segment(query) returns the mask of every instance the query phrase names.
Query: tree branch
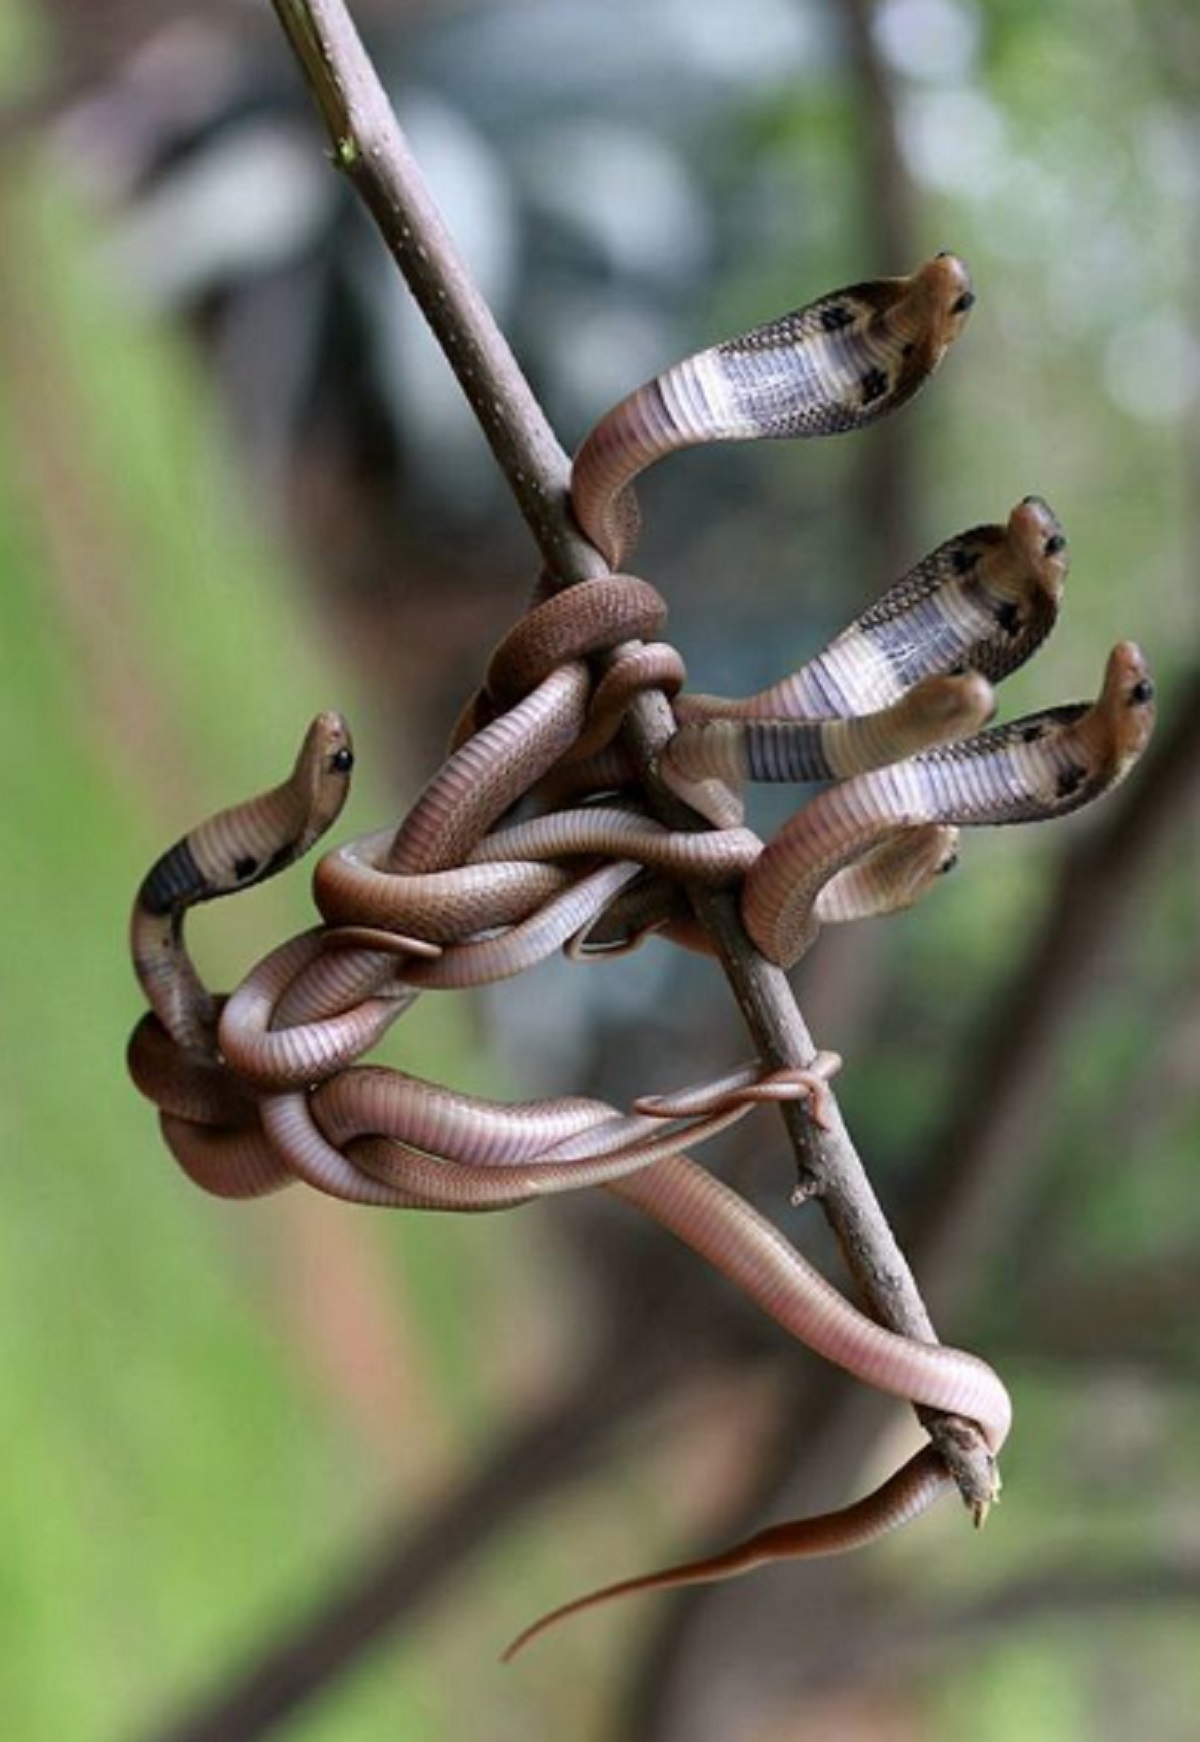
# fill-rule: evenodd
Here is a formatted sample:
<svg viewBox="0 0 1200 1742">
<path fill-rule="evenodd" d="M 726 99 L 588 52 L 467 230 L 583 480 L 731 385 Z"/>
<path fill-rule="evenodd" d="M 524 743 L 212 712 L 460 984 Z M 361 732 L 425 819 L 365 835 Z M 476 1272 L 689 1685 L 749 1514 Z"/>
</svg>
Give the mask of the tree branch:
<svg viewBox="0 0 1200 1742">
<path fill-rule="evenodd" d="M 274 8 L 319 109 L 331 142 L 332 158 L 361 196 L 456 376 L 549 569 L 567 583 L 607 573 L 605 564 L 575 527 L 568 510 L 570 464 L 447 229 L 342 0 L 273 0 Z"/>
<path fill-rule="evenodd" d="M 605 573 L 603 562 L 574 526 L 568 502 L 569 463 L 439 215 L 342 0 L 273 0 L 275 11 L 311 88 L 332 143 L 334 159 L 364 200 L 467 396 L 549 569 L 562 585 Z M 802 1181 L 820 1200 L 863 1297 L 878 1320 L 908 1337 L 935 1341 L 931 1320 L 835 1105 L 825 1132 L 794 1103 L 782 1110 Z M 744 932 L 734 896 L 696 891 L 692 898 L 765 1064 L 770 1068 L 809 1063 L 816 1050 L 783 972 L 762 959 Z M 995 1494 L 994 1468 L 977 1431 L 957 1419 L 921 1410 L 921 1417 L 972 1507 L 984 1507 Z M 636 704 L 628 732 L 657 814 L 677 825 L 694 826 L 696 820 L 649 777 L 650 766 L 675 726 L 666 698 L 651 694 Z"/>
</svg>

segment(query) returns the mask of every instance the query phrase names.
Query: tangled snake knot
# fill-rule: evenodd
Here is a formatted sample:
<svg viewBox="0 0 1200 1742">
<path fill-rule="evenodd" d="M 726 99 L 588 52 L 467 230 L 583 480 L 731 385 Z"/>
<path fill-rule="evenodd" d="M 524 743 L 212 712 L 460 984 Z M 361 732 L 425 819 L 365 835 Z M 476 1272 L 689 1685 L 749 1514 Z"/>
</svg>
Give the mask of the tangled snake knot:
<svg viewBox="0 0 1200 1742">
<path fill-rule="evenodd" d="M 1009 1431 L 1010 1403 L 999 1377 L 974 1355 L 890 1333 L 845 1301 L 760 1214 L 684 1152 L 768 1100 L 805 1099 L 820 1122 L 835 1054 L 781 1071 L 750 1065 L 681 1091 L 641 1097 L 628 1112 L 582 1096 L 503 1104 L 360 1061 L 423 989 L 474 987 L 514 976 L 562 949 L 578 957 L 633 948 L 652 932 L 692 949 L 706 946 L 688 891 L 737 889 L 746 930 L 766 959 L 790 967 L 826 924 L 894 911 L 920 899 L 955 860 L 960 827 L 1042 820 L 1077 808 L 1119 781 L 1143 750 L 1153 722 L 1153 686 L 1138 648 L 1116 645 L 1095 702 L 1057 706 L 990 729 L 996 684 L 1031 656 L 1056 622 L 1068 561 L 1062 526 L 1042 499 L 1025 497 L 1002 524 L 973 527 L 940 545 L 816 655 L 763 693 L 738 699 L 683 693 L 684 663 L 662 636 L 667 606 L 648 581 L 617 572 L 561 590 L 543 578 L 529 611 L 495 651 L 443 764 L 399 825 L 337 846 L 317 862 L 312 891 L 323 923 L 273 949 L 225 999 L 206 987 L 185 945 L 187 908 L 259 883 L 299 859 L 337 819 L 347 794 L 354 749 L 340 714 L 318 715 L 285 782 L 197 825 L 154 863 L 134 900 L 131 952 L 150 1009 L 133 1031 L 128 1062 L 135 1084 L 158 1107 L 165 1144 L 196 1185 L 228 1199 L 261 1196 L 299 1180 L 346 1201 L 385 1207 L 482 1211 L 598 1184 L 650 1215 L 717 1267 L 798 1338 L 870 1385 L 973 1422 L 994 1454 Z M 571 502 L 583 530 L 614 566 L 628 561 L 639 526 L 632 479 L 670 451 L 704 441 L 823 435 L 859 428 L 910 399 L 958 335 L 974 298 L 962 262 L 943 254 L 907 277 L 847 288 L 674 366 L 630 395 L 598 423 L 575 459 Z M 723 1576 L 776 1557 L 835 1553 L 869 1541 L 926 1508 L 951 1482 L 936 1452 L 926 1447 L 876 1493 L 836 1513 L 772 1529 L 714 1558 L 642 1576 L 570 1603 L 523 1634 L 513 1648 L 562 1615 L 627 1592 Z M 673 697 L 677 726 L 650 775 L 690 806 L 691 827 L 657 821 L 621 728 L 634 699 L 650 690 Z M 759 780 L 825 783 L 766 846 L 742 821 L 742 786 Z"/>
</svg>

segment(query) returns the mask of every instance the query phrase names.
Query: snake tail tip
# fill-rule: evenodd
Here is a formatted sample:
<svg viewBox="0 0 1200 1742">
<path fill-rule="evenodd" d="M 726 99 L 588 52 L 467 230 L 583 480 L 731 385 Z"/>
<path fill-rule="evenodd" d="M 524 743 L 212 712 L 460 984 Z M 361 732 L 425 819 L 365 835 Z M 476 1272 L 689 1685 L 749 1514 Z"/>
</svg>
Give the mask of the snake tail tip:
<svg viewBox="0 0 1200 1742">
<path fill-rule="evenodd" d="M 523 1628 L 506 1646 L 500 1654 L 499 1661 L 504 1666 L 510 1665 L 540 1633 L 548 1627 L 555 1617 L 555 1612 L 543 1616 Z"/>
</svg>

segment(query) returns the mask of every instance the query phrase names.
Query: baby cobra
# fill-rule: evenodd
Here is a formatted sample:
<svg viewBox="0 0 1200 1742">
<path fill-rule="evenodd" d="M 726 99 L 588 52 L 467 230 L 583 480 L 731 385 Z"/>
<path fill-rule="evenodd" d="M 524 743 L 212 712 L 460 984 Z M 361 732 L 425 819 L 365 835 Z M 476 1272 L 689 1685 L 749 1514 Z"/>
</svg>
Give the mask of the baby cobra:
<svg viewBox="0 0 1200 1742">
<path fill-rule="evenodd" d="M 1031 656 L 1055 624 L 1068 562 L 1065 536 L 1052 510 L 1040 498 L 1027 497 L 1013 508 L 1006 526 L 982 526 L 960 534 L 936 549 L 809 662 L 770 688 L 744 699 L 684 695 L 675 705 L 681 727 L 662 755 L 661 770 L 668 783 L 713 820 L 724 823 L 733 815 L 724 795 L 745 781 L 816 780 L 840 778 L 904 758 L 924 748 L 965 736 L 987 717 L 981 710 L 971 718 L 968 679 L 949 676 L 967 669 L 998 682 Z"/>
<path fill-rule="evenodd" d="M 1072 810 L 1122 779 L 1144 748 L 1153 725 L 1153 686 L 1139 649 L 1122 642 L 1111 653 L 1098 701 L 1050 709 L 976 737 L 834 786 L 807 806 L 770 845 L 747 881 L 743 907 L 748 927 L 765 954 L 780 962 L 794 961 L 820 920 L 819 903 L 865 865 L 916 837 L 936 845 L 936 831 L 948 824 L 1031 820 Z M 994 1456 L 1002 1447 L 1012 1418 L 1008 1395 L 992 1370 L 969 1355 L 900 1338 L 867 1320 L 855 1324 L 852 1309 L 797 1255 L 779 1232 L 710 1175 L 679 1158 L 607 1188 L 652 1215 L 697 1250 L 803 1341 L 870 1384 L 976 1422 Z M 504 1653 L 506 1661 L 554 1624 L 623 1596 L 732 1577 L 777 1560 L 850 1552 L 917 1518 L 954 1485 L 937 1451 L 925 1446 L 874 1493 L 840 1511 L 769 1527 L 714 1555 L 617 1582 L 561 1605 L 522 1630 Z"/>
<path fill-rule="evenodd" d="M 973 670 L 997 683 L 1034 654 L 1056 622 L 1069 562 L 1066 537 L 1056 516 L 1044 500 L 1030 495 L 1013 508 L 1005 525 L 981 525 L 946 541 L 885 592 L 879 600 L 798 670 L 756 695 L 740 699 L 687 693 L 674 701 L 680 728 L 660 759 L 659 771 L 681 796 L 720 826 L 741 819 L 729 789 L 744 780 L 827 779 L 863 771 L 973 730 L 980 720 L 953 720 L 953 689 L 925 688 L 928 679 Z M 631 761 L 614 745 L 577 767 L 580 745 L 540 788 L 547 803 L 619 787 L 637 778 Z"/>
<path fill-rule="evenodd" d="M 1053 708 L 992 729 L 962 743 L 932 750 L 830 787 L 798 812 L 771 841 L 745 881 L 741 911 L 751 936 L 768 959 L 785 966 L 795 962 L 811 940 L 816 924 L 814 904 L 831 877 L 899 832 L 931 824 L 992 825 L 1032 821 L 1067 814 L 1122 780 L 1146 745 L 1154 722 L 1153 687 L 1143 655 L 1133 643 L 1123 642 L 1110 653 L 1101 694 L 1095 703 Z"/>
<path fill-rule="evenodd" d="M 231 1073 L 218 1053 L 218 1026 L 223 1004 L 203 983 L 187 950 L 184 927 L 188 907 L 238 891 L 273 876 L 302 856 L 338 817 L 346 799 L 354 755 L 348 727 L 340 714 L 330 711 L 318 715 L 307 729 L 290 776 L 280 785 L 204 820 L 159 857 L 141 883 L 135 902 L 130 930 L 134 971 L 152 1009 L 135 1028 L 128 1048 L 128 1065 L 135 1085 L 159 1106 L 161 1135 L 180 1166 L 200 1185 L 233 1196 L 253 1196 L 286 1183 L 260 1132 L 256 1094 Z"/>
<path fill-rule="evenodd" d="M 823 781 L 840 779 L 881 767 L 915 753 L 969 736 L 989 720 L 996 707 L 991 685 L 976 671 L 960 675 L 923 678 L 891 705 L 876 712 L 834 720 L 712 719 L 681 727 L 665 748 L 660 765 L 664 777 L 687 794 L 693 784 L 714 778 L 737 789 L 747 782 Z"/>
<path fill-rule="evenodd" d="M 345 802 L 354 755 L 349 729 L 340 713 L 323 712 L 310 723 L 289 778 L 275 788 L 207 819 L 180 839 L 154 863 L 137 892 L 131 923 L 131 948 L 135 972 L 150 1005 L 169 1035 L 182 1047 L 211 1051 L 218 1012 L 217 1003 L 200 981 L 184 944 L 184 918 L 188 907 L 249 887 L 277 873 L 303 855 L 337 818 Z"/>
<path fill-rule="evenodd" d="M 931 676 L 970 668 L 998 683 L 1035 653 L 1056 622 L 1070 560 L 1065 534 L 1052 509 L 1040 497 L 1028 496 L 1013 508 L 1006 524 L 977 526 L 946 541 L 908 572 L 818 654 L 769 689 L 742 699 L 697 695 L 680 697 L 676 710 L 687 734 L 694 730 L 687 722 L 716 718 L 821 720 L 868 714 L 895 705 L 913 684 Z"/>
<path fill-rule="evenodd" d="M 583 530 L 614 568 L 623 564 L 636 542 L 639 512 L 630 485 L 641 472 L 667 454 L 691 446 L 715 442 L 825 435 L 858 429 L 904 404 L 928 379 L 962 329 L 974 297 L 964 262 L 943 253 L 907 277 L 882 279 L 837 291 L 739 336 L 682 360 L 627 396 L 596 425 L 575 457 L 571 489 L 573 509 Z"/>
</svg>

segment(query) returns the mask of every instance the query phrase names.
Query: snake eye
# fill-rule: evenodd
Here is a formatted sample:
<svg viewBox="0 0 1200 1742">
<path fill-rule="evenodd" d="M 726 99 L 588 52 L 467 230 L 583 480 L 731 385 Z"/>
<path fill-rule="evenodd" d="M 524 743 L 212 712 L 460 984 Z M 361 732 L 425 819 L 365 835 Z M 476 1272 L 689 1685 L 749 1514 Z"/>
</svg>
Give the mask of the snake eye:
<svg viewBox="0 0 1200 1742">
<path fill-rule="evenodd" d="M 353 751 L 344 746 L 335 751 L 330 760 L 329 766 L 332 773 L 347 773 L 353 768 L 354 762 Z"/>
<path fill-rule="evenodd" d="M 1154 686 L 1151 680 L 1146 677 L 1137 681 L 1131 689 L 1128 698 L 1130 705 L 1137 706 L 1146 704 L 1154 699 Z"/>
</svg>

